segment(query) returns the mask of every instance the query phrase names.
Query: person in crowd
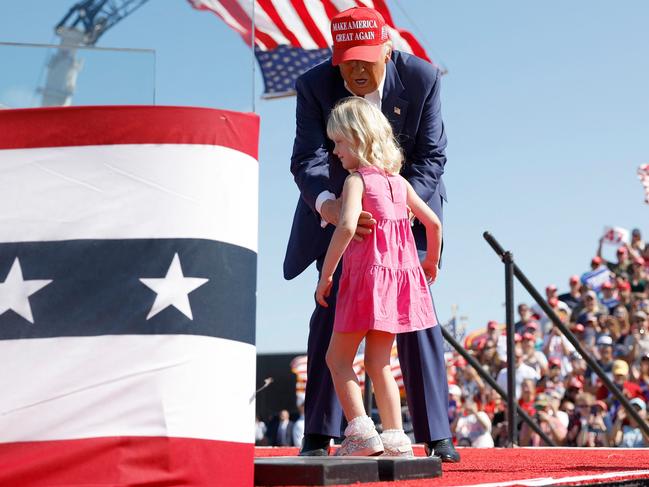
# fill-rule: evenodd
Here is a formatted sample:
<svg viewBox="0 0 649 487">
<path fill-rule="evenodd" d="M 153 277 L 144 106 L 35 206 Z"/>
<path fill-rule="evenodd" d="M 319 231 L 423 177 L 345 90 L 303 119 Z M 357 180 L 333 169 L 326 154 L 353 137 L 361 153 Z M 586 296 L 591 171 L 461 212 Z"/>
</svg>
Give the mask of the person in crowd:
<svg viewBox="0 0 649 487">
<path fill-rule="evenodd" d="M 574 310 L 581 301 L 581 284 L 579 276 L 573 274 L 569 279 L 569 292 L 559 295 L 558 298 L 561 301 L 567 304 L 571 311 Z"/>
<path fill-rule="evenodd" d="M 541 351 L 536 349 L 536 339 L 535 335 L 529 332 L 525 332 L 522 336 L 521 344 L 524 357 L 524 363 L 536 370 L 541 377 L 547 373 L 548 361 L 546 355 Z"/>
<path fill-rule="evenodd" d="M 646 248 L 645 243 L 642 238 L 640 229 L 634 228 L 631 233 L 631 239 L 630 248 L 634 251 L 638 253 L 642 253 Z"/>
<path fill-rule="evenodd" d="M 332 19 L 333 53 L 331 61 L 322 63 L 300 76 L 297 81 L 296 134 L 291 162 L 291 170 L 300 192 L 284 263 L 284 277 L 291 280 L 301 273 L 314 261 L 321 272 L 327 246 L 339 219 L 343 186 L 347 173 L 326 134 L 326 118 L 334 105 L 341 99 L 353 95 L 362 97 L 379 108 L 388 117 L 395 136 L 401 141 L 405 160 L 401 174 L 442 220 L 442 200 L 447 198 L 442 176 L 444 172 L 446 137 L 441 115 L 440 92 L 440 71 L 434 66 L 416 57 L 392 49 L 384 19 L 375 9 L 360 7 L 340 12 Z M 416 440 L 426 444 L 427 451 L 440 457 L 444 462 L 458 462 L 460 458 L 450 439 L 451 434 L 447 420 L 448 394 L 441 327 L 437 326 L 414 332 L 401 334 L 396 338 Z M 342 414 L 325 361 L 326 351 L 332 334 L 339 270 L 333 278 L 328 307 L 317 305 L 311 319 L 308 346 L 309 380 L 307 384 L 305 408 L 305 435 L 300 455 L 327 455 L 330 438 L 339 436 Z M 357 238 L 371 236 L 376 221 L 368 211 L 362 211 L 357 227 Z M 423 253 L 427 247 L 425 226 L 415 220 L 413 228 L 418 249 Z M 349 26 L 359 26 L 359 31 L 347 31 Z M 347 33 L 364 35 L 337 35 Z"/>
<path fill-rule="evenodd" d="M 451 430 L 455 432 L 455 436 L 457 440 L 457 444 L 461 446 L 468 446 L 476 448 L 485 448 L 494 447 L 494 441 L 491 432 L 491 421 L 488 415 L 483 411 L 478 409 L 477 404 L 471 396 L 465 396 L 462 408 L 462 413 L 456 417 L 455 421 L 451 426 Z"/>
<path fill-rule="evenodd" d="M 606 308 L 609 314 L 613 313 L 615 308 L 619 305 L 619 299 L 616 292 L 614 288 L 614 284 L 611 280 L 606 282 L 601 285 L 601 294 L 600 301 L 602 305 Z"/>
<path fill-rule="evenodd" d="M 617 412 L 616 418 L 613 424 L 611 435 L 615 446 L 627 448 L 632 448 L 649 447 L 649 438 L 639 426 L 635 420 L 631 417 L 627 417 L 626 409 L 620 408 Z M 644 421 L 647 417 L 646 408 L 646 402 L 642 399 L 637 397 L 630 400 L 631 405 Z"/>
<path fill-rule="evenodd" d="M 256 415 L 255 422 L 255 445 L 260 446 L 264 446 L 268 445 L 268 438 L 266 437 L 267 429 L 265 422 L 261 419 L 259 415 Z"/>
<path fill-rule="evenodd" d="M 515 324 L 515 332 L 521 334 L 524 332 L 529 322 L 533 320 L 531 311 L 529 306 L 525 303 L 520 303 L 517 307 L 517 311 L 519 315 L 519 320 Z"/>
<path fill-rule="evenodd" d="M 537 396 L 534 406 L 535 412 L 535 417 L 542 431 L 551 438 L 554 443 L 561 446 L 565 440 L 567 433 L 567 427 L 557 415 L 557 412 L 546 394 L 542 393 Z M 527 423 L 523 422 L 521 426 L 519 446 L 539 446 L 543 443 L 541 437 L 529 427 Z"/>
<path fill-rule="evenodd" d="M 278 417 L 272 421 L 268 429 L 269 442 L 273 446 L 293 446 L 292 432 L 294 423 L 290 419 L 289 411 L 285 409 L 280 411 Z"/>
<path fill-rule="evenodd" d="M 584 286 L 595 291 L 598 291 L 603 283 L 615 278 L 615 274 L 605 265 L 603 260 L 599 255 L 592 258 L 590 265 L 591 270 L 584 273 L 580 276 L 580 280 Z"/>
<path fill-rule="evenodd" d="M 628 277 L 627 271 L 630 264 L 629 253 L 626 246 L 619 246 L 616 252 L 617 262 L 612 262 L 606 261 L 602 256 L 602 249 L 604 238 L 603 236 L 599 241 L 597 252 L 597 257 L 599 257 L 606 266 L 612 272 L 618 277 Z"/>
<path fill-rule="evenodd" d="M 612 379 L 614 359 L 613 354 L 613 342 L 610 336 L 602 335 L 597 340 L 597 351 L 598 357 L 596 361 L 602 370 Z M 586 371 L 585 376 L 588 380 L 587 387 L 588 385 L 588 390 L 594 392 L 597 388 L 599 383 L 599 379 L 596 373 L 589 368 Z"/>
<path fill-rule="evenodd" d="M 530 379 L 536 381 L 540 379 L 538 372 L 533 368 L 525 364 L 523 358 L 523 351 L 520 344 L 516 344 L 514 353 L 515 357 L 515 396 L 517 399 L 520 397 L 522 384 L 525 379 Z M 507 392 L 507 366 L 501 369 L 497 377 L 497 383 Z"/>
<path fill-rule="evenodd" d="M 635 364 L 639 366 L 640 358 L 648 354 L 649 354 L 649 335 L 647 314 L 642 311 L 636 311 L 633 315 L 631 326 L 631 330 L 632 342 L 630 356 Z"/>
<path fill-rule="evenodd" d="M 519 406 L 529 415 L 532 417 L 536 414 L 535 404 L 536 398 L 536 382 L 532 379 L 526 379 L 522 381 L 521 390 L 521 396 L 518 401 Z"/>
<path fill-rule="evenodd" d="M 585 324 L 586 320 L 590 315 L 594 315 L 599 318 L 600 315 L 607 313 L 605 309 L 598 303 L 597 294 L 592 290 L 588 290 L 583 297 L 583 306 L 575 322 Z"/>
<path fill-rule="evenodd" d="M 635 257 L 629 267 L 629 281 L 632 293 L 637 294 L 644 294 L 647 289 L 647 280 L 644 268 L 644 259 L 641 257 Z"/>
<path fill-rule="evenodd" d="M 587 446 L 588 440 L 588 425 L 591 413 L 592 407 L 595 401 L 594 396 L 587 392 L 581 392 L 576 395 L 575 402 L 575 411 L 573 416 L 571 416 L 566 437 L 566 446 Z"/>
<path fill-rule="evenodd" d="M 560 368 L 560 374 L 563 378 L 571 372 L 571 366 L 569 358 L 571 353 L 575 351 L 574 347 L 555 325 L 551 325 L 550 332 L 545 341 L 543 349 L 544 352 L 548 358 L 548 362 L 551 364 L 553 360 L 556 360 Z"/>
<path fill-rule="evenodd" d="M 336 270 L 344 255 L 343 268 L 339 283 L 333 332 L 326 358 L 337 394 L 348 422 L 343 443 L 336 455 L 365 456 L 382 453 L 395 456 L 413 456 L 410 440 L 403 430 L 398 387 L 390 369 L 390 354 L 396 334 L 416 332 L 438 325 L 427 285 L 436 280 L 441 248 L 441 221 L 400 174 L 402 157 L 388 120 L 376 106 L 361 97 L 350 97 L 337 104 L 331 112 L 327 125 L 327 134 L 335 144 L 334 152 L 350 175 L 346 178 L 343 189 L 341 214 L 327 251 L 316 291 L 316 300 L 320 306 L 327 308 Z M 362 339 L 365 339 L 365 368 L 372 379 L 383 430 L 379 436 L 364 408 L 362 393 L 352 364 Z M 428 245 L 426 256 L 420 264 L 409 217 L 410 210 L 425 225 Z M 363 208 L 372 213 L 377 222 L 373 235 L 360 242 L 352 240 Z"/>
<path fill-rule="evenodd" d="M 562 371 L 562 360 L 557 357 L 553 357 L 548 360 L 548 368 L 546 374 L 539 380 L 539 386 L 545 393 L 556 392 L 562 396 L 565 392 L 565 388 Z"/>
<path fill-rule="evenodd" d="M 646 354 L 641 357 L 637 381 L 638 384 L 642 393 L 642 397 L 645 403 L 649 403 L 649 354 Z"/>
</svg>

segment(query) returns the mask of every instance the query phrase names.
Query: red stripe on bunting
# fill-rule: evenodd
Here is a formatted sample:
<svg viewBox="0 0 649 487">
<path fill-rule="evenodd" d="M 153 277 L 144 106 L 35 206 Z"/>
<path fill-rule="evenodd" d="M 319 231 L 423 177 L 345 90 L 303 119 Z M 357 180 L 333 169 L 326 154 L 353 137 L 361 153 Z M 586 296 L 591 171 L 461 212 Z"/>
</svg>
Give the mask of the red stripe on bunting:
<svg viewBox="0 0 649 487">
<path fill-rule="evenodd" d="M 0 110 L 0 149 L 127 144 L 192 144 L 224 146 L 249 155 L 258 160 L 259 115 L 254 114 L 204 108 L 150 106 L 82 106 L 78 107 L 56 107 Z"/>
<path fill-rule="evenodd" d="M 304 0 L 291 0 L 291 3 L 316 44 L 320 48 L 325 48 L 330 47 L 327 41 L 322 34 L 305 5 Z"/>
<path fill-rule="evenodd" d="M 396 27 L 391 16 L 391 14 L 387 6 L 383 0 L 374 0 L 374 8 L 383 16 L 386 23 L 389 26 L 396 29 Z"/>
<path fill-rule="evenodd" d="M 0 444 L 0 485 L 25 487 L 48 486 L 84 487 L 93 486 L 206 487 L 211 486 L 227 487 L 252 486 L 254 478 L 254 445 L 201 439 L 158 437 L 112 437 L 72 440 L 65 440 Z"/>
<path fill-rule="evenodd" d="M 289 28 L 288 29 L 281 17 L 274 6 L 271 0 L 257 0 L 258 3 L 282 33 L 290 42 L 292 46 L 299 47 L 303 47 L 297 38 Z"/>
</svg>

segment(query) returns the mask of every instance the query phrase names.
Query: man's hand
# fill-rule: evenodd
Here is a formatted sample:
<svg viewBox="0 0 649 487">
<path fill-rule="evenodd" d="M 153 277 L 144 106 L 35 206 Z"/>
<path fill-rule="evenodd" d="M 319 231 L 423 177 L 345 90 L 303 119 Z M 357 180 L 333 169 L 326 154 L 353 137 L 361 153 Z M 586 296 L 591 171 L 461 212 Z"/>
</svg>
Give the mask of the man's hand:
<svg viewBox="0 0 649 487">
<path fill-rule="evenodd" d="M 330 224 L 337 226 L 341 210 L 342 202 L 340 198 L 323 201 L 321 208 L 321 217 Z M 361 211 L 359 217 L 354 240 L 362 241 L 365 236 L 371 234 L 373 230 L 372 229 L 376 224 L 376 220 L 374 220 L 371 213 L 366 211 Z"/>
<path fill-rule="evenodd" d="M 327 303 L 325 298 L 329 297 L 331 291 L 332 285 L 332 276 L 322 276 L 319 281 L 317 287 L 315 295 L 316 300 L 320 305 L 324 307 L 328 307 L 328 303 Z"/>
<path fill-rule="evenodd" d="M 429 285 L 435 282 L 437 276 L 438 270 L 438 265 L 432 261 L 424 260 L 421 264 L 423 269 L 426 276 L 427 281 Z"/>
</svg>

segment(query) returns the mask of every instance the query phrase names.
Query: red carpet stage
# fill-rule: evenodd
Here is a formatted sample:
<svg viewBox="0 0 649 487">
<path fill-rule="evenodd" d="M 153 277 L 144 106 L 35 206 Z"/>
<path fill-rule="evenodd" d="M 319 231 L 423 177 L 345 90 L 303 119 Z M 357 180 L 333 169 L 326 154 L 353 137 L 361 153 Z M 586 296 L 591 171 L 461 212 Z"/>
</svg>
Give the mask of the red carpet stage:
<svg viewBox="0 0 649 487">
<path fill-rule="evenodd" d="M 462 462 L 458 464 L 443 464 L 443 476 L 438 478 L 392 482 L 378 482 L 363 484 L 369 487 L 379 487 L 472 486 L 476 485 L 493 487 L 500 486 L 601 485 L 649 485 L 649 449 L 591 448 L 519 448 L 511 449 L 491 448 L 487 449 L 461 448 Z M 255 453 L 256 458 L 264 457 L 297 455 L 297 448 L 281 448 L 257 447 Z M 423 456 L 423 448 L 418 447 L 415 455 Z"/>
</svg>

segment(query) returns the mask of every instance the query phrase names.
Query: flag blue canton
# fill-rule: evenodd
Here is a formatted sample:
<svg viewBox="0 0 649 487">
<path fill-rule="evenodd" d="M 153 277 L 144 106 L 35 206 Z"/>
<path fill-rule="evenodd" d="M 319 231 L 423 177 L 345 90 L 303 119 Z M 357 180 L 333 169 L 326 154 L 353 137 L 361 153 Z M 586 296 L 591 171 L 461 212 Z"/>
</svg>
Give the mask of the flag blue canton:
<svg viewBox="0 0 649 487">
<path fill-rule="evenodd" d="M 265 87 L 264 96 L 269 97 L 294 94 L 296 79 L 303 73 L 312 67 L 326 60 L 331 56 L 330 48 L 307 50 L 286 45 L 281 45 L 272 50 L 265 51 L 255 48 L 255 54 L 261 69 Z"/>
</svg>

